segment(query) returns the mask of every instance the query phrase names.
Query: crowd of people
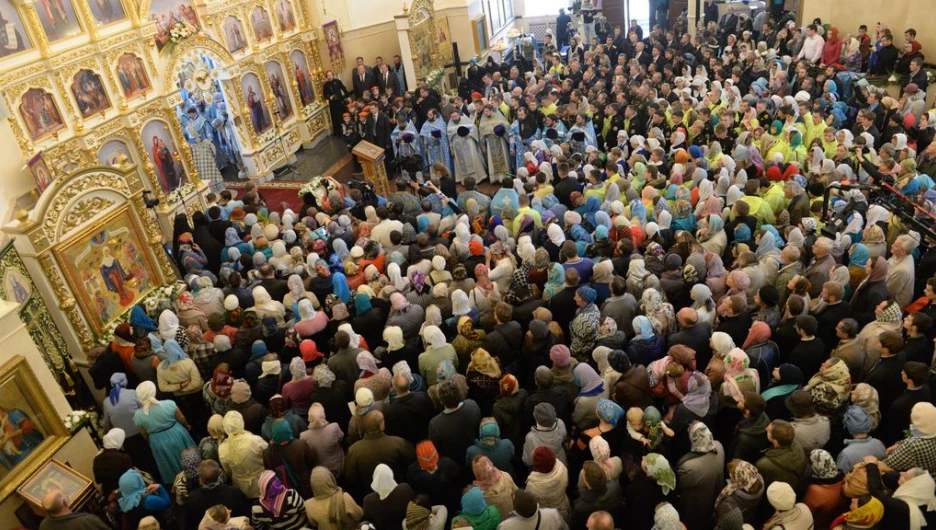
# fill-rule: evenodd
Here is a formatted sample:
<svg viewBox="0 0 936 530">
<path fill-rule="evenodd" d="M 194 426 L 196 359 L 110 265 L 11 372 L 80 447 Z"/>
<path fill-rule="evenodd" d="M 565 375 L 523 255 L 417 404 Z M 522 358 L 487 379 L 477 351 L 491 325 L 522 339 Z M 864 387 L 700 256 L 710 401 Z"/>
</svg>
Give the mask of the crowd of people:
<svg viewBox="0 0 936 530">
<path fill-rule="evenodd" d="M 610 28 L 599 16 L 591 42 L 580 42 L 572 27 L 555 42 L 547 35 L 541 62 L 521 73 L 521 65 L 472 64 L 457 97 L 439 96 L 424 84 L 397 97 L 392 83 L 372 99 L 365 87 L 338 107 L 363 136 L 385 126 L 386 146 L 410 160 L 386 197 L 326 179 L 323 196 L 306 195 L 302 211 L 267 203 L 256 188 L 210 195 L 207 211 L 176 217 L 172 251 L 187 289 L 153 313 L 138 305 L 107 347 L 95 352 L 90 375 L 107 396 L 102 405 L 108 433 L 93 468 L 118 528 L 389 530 L 559 530 L 918 529 L 936 522 L 936 414 L 931 383 L 936 325 L 936 242 L 871 198 L 886 183 L 920 206 L 921 217 L 935 211 L 936 111 L 927 110 L 919 44 L 908 29 L 903 53 L 888 58 L 894 37 L 885 26 L 844 39 L 834 26 L 765 23 L 751 29 L 730 12 L 692 39 L 677 31 Z M 44 529 L 106 528 L 97 518 L 72 513 L 60 491 L 47 496 Z M 863 75 L 892 62 L 909 68 L 897 100 Z M 498 185 L 495 194 L 477 189 L 487 179 Z"/>
</svg>

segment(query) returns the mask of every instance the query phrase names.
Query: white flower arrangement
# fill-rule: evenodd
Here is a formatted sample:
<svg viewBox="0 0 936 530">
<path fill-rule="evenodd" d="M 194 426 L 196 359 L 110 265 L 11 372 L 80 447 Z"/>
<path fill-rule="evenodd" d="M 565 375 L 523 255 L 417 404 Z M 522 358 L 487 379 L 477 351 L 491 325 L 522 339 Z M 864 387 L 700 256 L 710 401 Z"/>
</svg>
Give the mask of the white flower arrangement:
<svg viewBox="0 0 936 530">
<path fill-rule="evenodd" d="M 325 188 L 325 184 L 321 175 L 317 175 L 304 184 L 297 192 L 298 197 L 302 198 L 306 193 L 310 193 L 317 197 L 319 197 Z"/>
<path fill-rule="evenodd" d="M 101 438 L 104 434 L 101 419 L 97 411 L 93 410 L 74 410 L 65 415 L 63 422 L 69 433 L 73 434 L 86 425 L 94 429 Z"/>
<path fill-rule="evenodd" d="M 195 186 L 190 182 L 181 186 L 169 194 L 168 193 L 167 199 L 170 205 L 178 202 L 189 195 L 195 191 Z"/>
<path fill-rule="evenodd" d="M 170 30 L 169 34 L 172 42 L 177 43 L 194 35 L 198 32 L 198 28 L 184 21 L 178 21 Z"/>
<path fill-rule="evenodd" d="M 440 67 L 430 72 L 426 77 L 425 81 L 428 86 L 432 88 L 439 88 L 441 85 L 444 78 L 445 69 Z"/>
</svg>

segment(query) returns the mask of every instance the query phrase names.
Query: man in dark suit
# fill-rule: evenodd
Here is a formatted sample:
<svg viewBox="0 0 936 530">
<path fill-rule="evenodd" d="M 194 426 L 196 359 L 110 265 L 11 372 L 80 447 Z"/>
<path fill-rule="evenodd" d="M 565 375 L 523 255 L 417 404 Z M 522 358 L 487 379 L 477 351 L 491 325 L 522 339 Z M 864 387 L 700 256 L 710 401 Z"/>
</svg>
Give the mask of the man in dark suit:
<svg viewBox="0 0 936 530">
<path fill-rule="evenodd" d="M 820 327 L 816 335 L 822 339 L 827 354 L 831 352 L 839 342 L 836 333 L 836 327 L 840 321 L 851 317 L 851 308 L 849 303 L 844 301 L 844 289 L 842 285 L 834 282 L 826 282 L 822 287 L 821 296 L 826 305 L 823 310 L 815 314 Z"/>
<path fill-rule="evenodd" d="M 289 291 L 286 280 L 275 277 L 275 271 L 273 267 L 268 264 L 264 264 L 259 269 L 261 280 L 258 285 L 265 288 L 273 300 L 281 302 Z"/>
<path fill-rule="evenodd" d="M 719 27 L 720 39 L 723 43 L 727 42 L 727 36 L 730 34 L 735 33 L 738 23 L 738 17 L 734 12 L 734 8 L 729 6 L 726 13 L 721 18 L 718 25 Z"/>
<path fill-rule="evenodd" d="M 388 88 L 392 89 L 396 95 L 398 88 L 398 81 L 395 73 L 391 71 L 387 64 L 380 65 L 380 70 L 377 75 L 377 84 L 382 94 L 386 93 Z"/>
<path fill-rule="evenodd" d="M 364 65 L 360 64 L 353 75 L 353 88 L 356 98 L 361 98 L 364 93 L 370 91 L 371 87 L 376 86 L 376 80 L 372 72 Z"/>
<path fill-rule="evenodd" d="M 569 23 L 571 23 L 571 17 L 567 14 L 566 14 L 564 9 L 560 9 L 559 14 L 556 20 L 556 27 L 557 47 L 561 50 L 562 47 L 568 44 L 568 35 L 567 28 Z"/>
<path fill-rule="evenodd" d="M 371 105 L 374 131 L 373 133 L 374 139 L 374 143 L 385 149 L 387 153 L 392 154 L 392 145 L 390 135 L 392 128 L 389 118 L 386 113 L 382 112 L 378 105 Z"/>
<path fill-rule="evenodd" d="M 221 219 L 221 208 L 218 206 L 212 206 L 207 213 L 210 220 L 208 227 L 210 233 L 218 242 L 225 243 L 225 232 L 227 228 L 232 226 L 231 221 Z M 228 256 L 224 256 L 225 260 Z"/>
<path fill-rule="evenodd" d="M 711 359 L 712 353 L 709 341 L 713 331 L 710 323 L 698 321 L 698 314 L 696 310 L 691 308 L 683 308 L 677 314 L 677 321 L 681 330 L 670 335 L 668 339 L 668 348 L 680 343 L 696 351 L 696 367 L 705 367 Z"/>
</svg>

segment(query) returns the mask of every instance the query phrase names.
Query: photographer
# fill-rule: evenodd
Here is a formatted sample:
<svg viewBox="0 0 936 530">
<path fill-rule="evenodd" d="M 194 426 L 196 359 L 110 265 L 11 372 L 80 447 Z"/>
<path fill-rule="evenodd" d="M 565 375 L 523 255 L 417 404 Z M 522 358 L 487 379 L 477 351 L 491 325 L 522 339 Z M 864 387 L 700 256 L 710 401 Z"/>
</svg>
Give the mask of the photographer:
<svg viewBox="0 0 936 530">
<path fill-rule="evenodd" d="M 874 184 L 878 184 L 883 183 L 893 185 L 895 181 L 894 177 L 892 173 L 895 164 L 893 160 L 888 160 L 881 162 L 880 167 L 877 167 L 864 157 L 862 146 L 855 146 L 854 149 L 855 156 L 861 166 L 868 174 Z"/>
</svg>

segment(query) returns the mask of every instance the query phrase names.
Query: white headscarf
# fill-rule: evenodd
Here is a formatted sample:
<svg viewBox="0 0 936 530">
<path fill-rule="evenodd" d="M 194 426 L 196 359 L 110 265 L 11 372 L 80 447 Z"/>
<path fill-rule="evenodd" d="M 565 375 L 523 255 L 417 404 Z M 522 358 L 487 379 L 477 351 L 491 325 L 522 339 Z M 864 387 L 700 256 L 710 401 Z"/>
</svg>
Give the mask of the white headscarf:
<svg viewBox="0 0 936 530">
<path fill-rule="evenodd" d="M 374 471 L 371 487 L 374 492 L 378 493 L 380 500 L 386 499 L 398 485 L 394 479 L 392 469 L 385 464 L 379 464 Z"/>
<path fill-rule="evenodd" d="M 345 323 L 338 326 L 338 331 L 344 331 L 349 335 L 350 339 L 350 348 L 360 348 L 360 336 L 353 331 L 351 324 Z"/>
<path fill-rule="evenodd" d="M 144 381 L 138 385 L 135 391 L 137 398 L 140 402 L 142 411 L 145 415 L 149 415 L 149 410 L 152 405 L 159 405 L 160 403 L 156 398 L 156 385 L 151 381 Z"/>
<path fill-rule="evenodd" d="M 159 333 L 160 337 L 164 340 L 174 339 L 180 324 L 177 315 L 172 311 L 166 308 L 160 315 L 158 321 Z"/>
<path fill-rule="evenodd" d="M 447 343 L 444 334 L 438 326 L 431 325 L 425 327 L 422 332 L 422 336 L 428 348 L 435 349 L 445 346 Z"/>
<path fill-rule="evenodd" d="M 469 299 L 466 293 L 459 289 L 457 289 L 451 293 L 452 311 L 453 316 L 463 316 L 468 314 L 471 310 L 469 303 Z"/>
<path fill-rule="evenodd" d="M 550 240 L 554 245 L 559 246 L 563 244 L 565 240 L 565 236 L 561 228 L 556 224 L 550 224 L 547 230 L 547 234 Z"/>
<path fill-rule="evenodd" d="M 399 265 L 395 263 L 390 263 L 387 267 L 387 274 L 391 284 L 398 290 L 403 291 L 409 283 L 408 279 L 403 277 Z"/>
<path fill-rule="evenodd" d="M 106 449 L 122 449 L 126 436 L 126 434 L 124 430 L 120 428 L 113 428 L 105 434 L 102 439 L 103 441 L 103 447 Z"/>
<path fill-rule="evenodd" d="M 406 345 L 403 336 L 402 328 L 398 326 L 389 326 L 384 329 L 383 334 L 383 339 L 387 342 L 388 346 L 387 347 L 389 351 L 395 351 L 404 348 Z"/>
</svg>

